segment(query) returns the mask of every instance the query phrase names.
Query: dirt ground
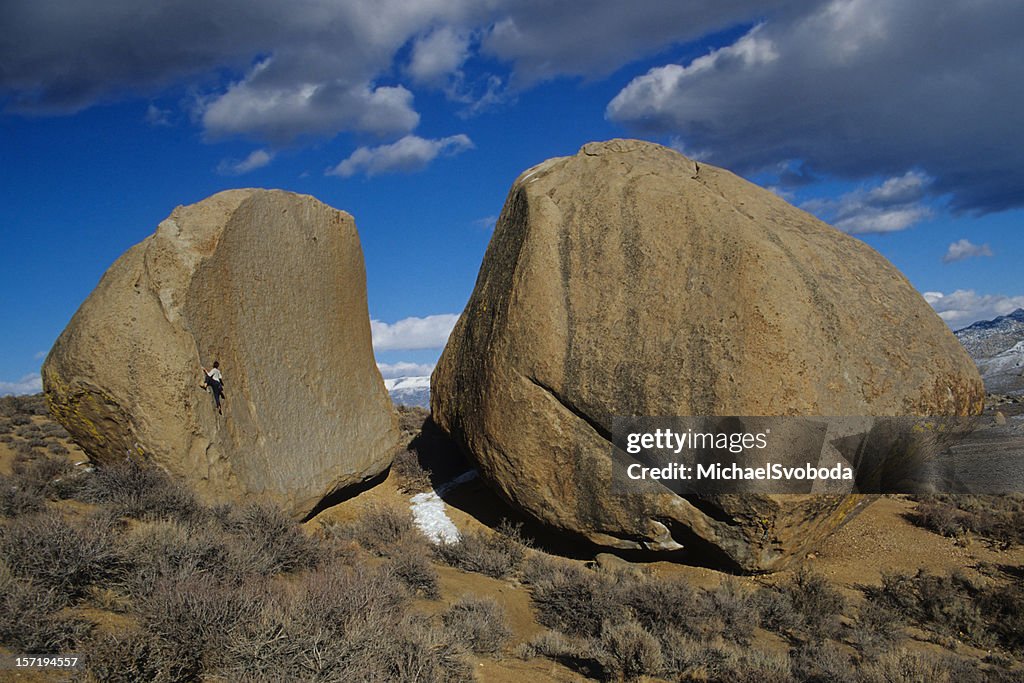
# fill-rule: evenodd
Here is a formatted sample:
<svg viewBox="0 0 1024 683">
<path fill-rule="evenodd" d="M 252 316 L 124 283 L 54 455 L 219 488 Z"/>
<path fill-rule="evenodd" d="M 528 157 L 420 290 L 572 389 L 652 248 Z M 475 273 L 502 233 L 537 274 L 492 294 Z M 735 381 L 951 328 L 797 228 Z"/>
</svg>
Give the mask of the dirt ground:
<svg viewBox="0 0 1024 683">
<path fill-rule="evenodd" d="M 864 587 L 881 585 L 882 572 L 900 570 L 913 573 L 920 569 L 944 574 L 957 569 L 980 581 L 994 581 L 990 566 L 1024 567 L 1024 546 L 1002 548 L 992 542 L 969 536 L 957 539 L 947 538 L 914 525 L 909 518 L 917 503 L 904 496 L 882 496 L 817 548 L 785 571 L 765 576 L 737 578 L 751 588 L 787 581 L 803 565 L 825 576 L 855 604 L 864 600 Z M 440 601 L 417 600 L 416 608 L 429 613 L 440 613 L 466 594 L 493 598 L 505 609 L 513 635 L 499 656 L 473 658 L 477 678 L 484 683 L 497 683 L 587 680 L 566 667 L 541 657 L 525 661 L 514 655 L 515 648 L 546 630 L 535 618 L 527 588 L 514 580 L 501 580 L 462 571 L 437 563 L 441 587 Z M 518 519 L 515 513 L 479 479 L 474 479 L 445 494 L 446 512 L 461 533 L 495 526 L 502 518 Z M 412 493 L 401 491 L 399 477 L 393 470 L 382 483 L 319 513 L 303 525 L 311 534 L 322 526 L 357 518 L 368 505 L 383 504 L 408 510 Z M 696 587 L 713 588 L 730 575 L 710 568 L 663 562 L 651 562 L 641 565 L 644 570 L 661 575 L 683 576 Z M 585 564 L 594 561 L 594 549 L 546 537 L 538 530 L 537 543 L 544 549 Z M 10 475 L 23 438 L 8 424 L 6 440 L 0 440 L 0 474 Z M 433 464 L 437 480 L 446 480 L 468 466 L 456 455 L 443 452 Z M 905 648 L 941 653 L 944 649 L 932 641 L 927 634 L 908 627 Z M 787 652 L 789 644 L 777 635 L 758 629 L 754 644 L 763 649 Z M 68 449 L 64 456 L 76 464 L 88 463 L 86 455 L 66 437 L 49 435 L 46 440 Z M 59 676 L 0 671 L 0 680 L 62 680 Z M 983 658 L 988 653 L 965 644 L 955 645 L 959 656 Z M 117 629 L 115 615 L 94 614 L 100 628 Z M 47 416 L 32 416 L 31 425 L 50 425 Z M 52 504 L 71 508 L 82 503 L 64 501 Z"/>
<path fill-rule="evenodd" d="M 769 575 L 733 577 L 752 588 L 786 582 L 803 566 L 827 577 L 855 606 L 864 600 L 864 587 L 881 585 L 882 572 L 899 570 L 914 573 L 919 569 L 945 574 L 958 569 L 975 580 L 993 580 L 983 569 L 988 565 L 1024 567 L 1024 546 L 1001 549 L 996 544 L 977 538 L 951 539 L 914 525 L 909 517 L 917 504 L 906 496 L 879 496 L 877 500 L 812 552 L 783 571 Z M 587 680 L 564 666 L 544 659 L 522 661 L 509 653 L 546 629 L 535 620 L 527 588 L 514 581 L 504 581 L 439 565 L 443 598 L 430 609 L 442 610 L 466 594 L 492 597 L 506 609 L 514 636 L 502 659 L 477 658 L 477 676 L 481 682 L 510 683 L 517 681 L 580 681 Z M 494 525 L 497 518 L 513 512 L 477 478 L 446 495 L 446 512 L 462 533 Z M 411 496 L 400 492 L 394 475 L 379 485 L 316 516 L 306 526 L 352 519 L 367 505 L 382 504 L 407 507 Z M 638 566 L 660 575 L 684 576 L 694 586 L 712 589 L 730 574 L 704 567 L 665 562 L 650 562 Z M 909 627 L 906 649 L 941 654 L 944 649 L 930 640 L 927 633 Z M 788 652 L 789 644 L 776 635 L 759 629 L 753 644 L 763 649 Z M 988 652 L 957 642 L 956 651 L 959 656 L 983 658 Z M 564 554 L 582 563 L 593 561 L 577 546 L 568 546 Z"/>
</svg>

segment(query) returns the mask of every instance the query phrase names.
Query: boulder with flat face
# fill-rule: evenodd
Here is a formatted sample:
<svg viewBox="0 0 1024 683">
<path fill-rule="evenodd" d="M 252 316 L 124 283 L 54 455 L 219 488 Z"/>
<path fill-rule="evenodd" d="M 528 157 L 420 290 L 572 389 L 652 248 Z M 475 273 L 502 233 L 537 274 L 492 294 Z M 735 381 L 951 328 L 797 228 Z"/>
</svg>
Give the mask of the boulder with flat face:
<svg viewBox="0 0 1024 683">
<path fill-rule="evenodd" d="M 325 496 L 342 487 L 368 479 L 388 468 L 397 439 L 397 422 L 372 353 L 362 253 L 353 218 L 308 196 L 273 190 L 231 190 L 174 210 L 152 235 L 117 259 L 59 337 L 43 366 L 44 390 L 52 412 L 100 466 L 126 457 L 145 458 L 188 481 L 208 500 L 261 496 L 277 502 L 297 518 L 305 515 Z M 218 359 L 227 396 L 223 416 L 217 415 L 212 396 L 202 388 L 201 363 L 208 368 Z"/>
<path fill-rule="evenodd" d="M 432 416 L 479 464 L 483 474 L 509 502 L 551 526 L 613 548 L 669 552 L 681 549 L 713 552 L 749 571 L 771 570 L 811 547 L 868 502 L 864 497 L 836 495 L 612 495 L 610 435 L 614 416 L 786 416 L 965 415 L 980 411 L 984 392 L 976 369 L 945 324 L 899 272 L 874 250 L 728 171 L 695 162 L 667 148 L 633 139 L 586 144 L 575 156 L 549 160 L 523 173 L 513 185 L 489 246 L 474 291 L 433 374 L 431 388 Z"/>
</svg>

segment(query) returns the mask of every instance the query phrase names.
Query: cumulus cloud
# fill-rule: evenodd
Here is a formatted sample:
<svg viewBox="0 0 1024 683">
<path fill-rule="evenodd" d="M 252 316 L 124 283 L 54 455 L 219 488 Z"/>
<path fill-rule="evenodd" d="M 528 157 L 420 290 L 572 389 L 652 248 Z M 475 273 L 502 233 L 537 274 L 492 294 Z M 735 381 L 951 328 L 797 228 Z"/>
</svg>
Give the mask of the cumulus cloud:
<svg viewBox="0 0 1024 683">
<path fill-rule="evenodd" d="M 805 202 L 802 207 L 844 231 L 851 234 L 892 232 L 903 230 L 931 216 L 931 210 L 922 203 L 930 180 L 920 172 L 910 171 L 902 175 L 890 178 L 874 188 L 857 190 L 845 194 L 836 199 L 816 199 Z"/>
<path fill-rule="evenodd" d="M 957 241 L 949 245 L 947 252 L 942 259 L 944 263 L 950 263 L 974 257 L 994 256 L 989 244 L 976 245 L 965 238 Z"/>
<path fill-rule="evenodd" d="M 400 361 L 395 363 L 378 363 L 378 367 L 384 379 L 390 379 L 402 377 L 419 376 L 426 376 L 431 374 L 434 368 L 434 364 L 429 364 Z"/>
<path fill-rule="evenodd" d="M 470 34 L 450 26 L 442 26 L 417 39 L 413 44 L 410 61 L 407 70 L 412 78 L 420 83 L 436 84 L 446 77 L 456 73 L 469 56 Z"/>
<path fill-rule="evenodd" d="M 15 0 L 0 7 L 4 35 L 0 42 L 0 92 L 8 108 L 26 112 L 71 113 L 101 100 L 129 92 L 149 94 L 182 82 L 194 84 L 206 92 L 199 102 L 200 120 L 211 136 L 241 134 L 281 143 L 303 135 L 329 135 L 342 130 L 389 134 L 411 130 L 419 116 L 411 109 L 411 93 L 400 85 L 379 85 L 375 82 L 392 70 L 394 57 L 410 39 L 433 26 L 485 20 L 485 11 L 473 0 L 426 0 L 412 4 L 403 0 L 345 0 L 329 3 L 301 0 L 283 4 L 275 0 L 226 0 L 212 4 L 194 0 L 154 4 L 141 13 L 133 3 L 65 3 L 52 0 Z"/>
<path fill-rule="evenodd" d="M 409 132 L 418 125 L 420 116 L 412 107 L 413 93 L 402 86 L 375 87 L 364 83 L 351 84 L 340 82 L 321 83 L 285 82 L 266 82 L 258 76 L 272 67 L 273 61 L 268 59 L 257 66 L 249 77 L 230 86 L 226 92 L 201 105 L 203 123 L 208 136 L 214 138 L 240 134 L 281 144 L 288 143 L 302 136 L 331 136 L 343 130 L 350 130 L 380 135 Z"/>
<path fill-rule="evenodd" d="M 784 159 L 800 159 L 811 171 L 849 178 L 896 176 L 915 165 L 935 180 L 930 189 L 936 195 L 949 194 L 953 210 L 994 211 L 1022 205 L 1024 138 L 1018 132 L 1024 106 L 1024 90 L 1006 87 L 1017 80 L 1018 65 L 1024 61 L 1024 44 L 1015 28 L 1024 23 L 1024 3 L 1012 0 L 946 2 L 939 13 L 931 0 L 825 0 L 808 4 L 808 9 L 772 16 L 733 43 L 688 63 L 660 66 L 633 80 L 607 105 L 609 119 L 646 131 L 679 136 L 688 148 L 705 150 L 705 160 L 745 172 L 762 170 Z M 872 229 L 887 229 L 916 218 L 906 213 L 866 221 Z"/>
<path fill-rule="evenodd" d="M 409 350 L 439 348 L 444 346 L 459 316 L 455 314 L 439 314 L 423 317 L 409 317 L 390 324 L 371 319 L 371 328 L 374 351 Z"/>
<path fill-rule="evenodd" d="M 674 136 L 708 160 L 747 173 L 792 159 L 809 173 L 855 179 L 897 176 L 918 167 L 934 179 L 930 193 L 950 196 L 953 210 L 993 211 L 1022 205 L 1024 138 L 1018 131 L 1024 108 L 1024 89 L 1014 87 L 1024 52 L 1018 29 L 1024 22 L 1024 4 L 1016 0 L 948 0 L 937 12 L 933 0 L 775 0 L 772 4 L 750 0 L 650 0 L 641 7 L 618 0 L 421 0 L 293 0 L 225 0 L 212 4 L 197 0 L 149 4 L 143 13 L 132 2 L 70 3 L 53 0 L 12 0 L 0 4 L 0 101 L 7 111 L 65 113 L 125 95 L 150 97 L 176 85 L 198 92 L 195 116 L 209 139 L 238 134 L 281 146 L 306 136 L 324 138 L 346 131 L 392 138 L 411 133 L 420 122 L 411 87 L 438 85 L 469 114 L 506 100 L 539 81 L 564 76 L 592 78 L 722 30 L 754 26 L 731 44 L 682 64 L 664 64 L 633 80 L 608 104 L 607 117 L 639 130 Z M 905 213 L 874 220 L 879 229 L 914 218 Z"/>
<path fill-rule="evenodd" d="M 37 373 L 25 375 L 19 379 L 14 381 L 0 381 L 0 396 L 9 395 L 36 394 L 42 391 L 41 376 Z"/>
<path fill-rule="evenodd" d="M 274 155 L 266 150 L 259 149 L 252 152 L 242 160 L 230 159 L 232 160 L 223 160 L 218 166 L 218 172 L 224 175 L 241 175 L 266 166 L 272 161 Z"/>
<path fill-rule="evenodd" d="M 569 75 L 590 77 L 607 73 L 634 59 L 654 54 L 672 44 L 699 38 L 711 32 L 759 19 L 767 14 L 784 14 L 792 9 L 811 4 L 810 0 L 780 0 L 767 9 L 765 3 L 748 0 L 706 0 L 702 2 L 680 2 L 676 0 L 652 0 L 640 6 L 619 0 L 591 0 L 560 2 L 541 0 L 524 0 L 506 4 L 482 40 L 482 49 L 485 54 L 514 63 L 514 79 L 520 86 L 555 77 Z"/>
<path fill-rule="evenodd" d="M 460 134 L 438 139 L 426 139 L 413 135 L 406 136 L 391 144 L 372 147 L 360 147 L 336 166 L 328 170 L 326 174 L 347 177 L 360 173 L 372 176 L 384 173 L 417 171 L 425 167 L 438 156 L 451 156 L 473 148 L 473 143 L 466 135 Z"/>
<path fill-rule="evenodd" d="M 411 55 L 404 73 L 417 83 L 431 82 L 453 72 L 479 53 L 491 73 L 480 76 L 482 95 L 470 96 L 473 87 L 455 88 L 459 100 L 473 99 L 469 112 L 504 98 L 499 89 L 507 79 L 495 72 L 498 64 L 509 66 L 522 85 L 561 75 L 591 75 L 609 72 L 629 60 L 654 53 L 667 46 L 767 14 L 762 3 L 751 0 L 721 0 L 681 3 L 676 0 L 650 0 L 641 12 L 619 0 L 570 0 L 554 3 L 543 0 L 342 0 L 326 3 L 316 0 L 223 0 L 212 5 L 201 0 L 150 4 L 143 13 L 132 3 L 68 3 L 55 0 L 13 0 L 0 5 L 0 65 L 0 96 L 9 108 L 27 112 L 68 113 L 125 93 L 149 95 L 182 82 L 200 86 L 206 94 L 199 101 L 199 118 L 211 136 L 240 134 L 279 143 L 304 135 L 330 135 L 341 130 L 388 134 L 410 132 L 418 119 L 407 90 L 399 84 L 378 85 L 378 80 L 394 77 L 396 56 Z M 776 0 L 772 12 L 798 6 L 810 0 Z"/>
<path fill-rule="evenodd" d="M 942 319 L 954 329 L 960 329 L 980 320 L 986 320 L 1010 313 L 1020 308 L 1024 308 L 1024 295 L 1012 296 L 998 294 L 992 295 L 981 295 L 972 290 L 957 290 L 949 294 L 932 291 L 923 293 L 924 298 L 936 311 Z"/>
</svg>

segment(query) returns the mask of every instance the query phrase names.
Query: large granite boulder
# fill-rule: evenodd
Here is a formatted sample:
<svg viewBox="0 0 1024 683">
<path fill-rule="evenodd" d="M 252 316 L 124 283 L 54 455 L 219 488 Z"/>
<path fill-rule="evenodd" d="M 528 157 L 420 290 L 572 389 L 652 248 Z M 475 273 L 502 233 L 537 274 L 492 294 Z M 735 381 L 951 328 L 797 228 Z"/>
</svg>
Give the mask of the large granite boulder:
<svg viewBox="0 0 1024 683">
<path fill-rule="evenodd" d="M 904 277 L 876 251 L 728 171 L 695 162 L 668 148 L 631 139 L 587 144 L 574 156 L 549 160 L 521 174 L 512 187 L 488 249 L 475 289 L 431 378 L 432 417 L 477 461 L 484 476 L 513 504 L 547 524 L 617 549 L 712 551 L 747 571 L 772 570 L 814 545 L 868 502 L 865 497 L 836 495 L 613 495 L 610 437 L 613 416 L 778 416 L 965 415 L 981 411 L 984 391 L 976 369 L 948 328 Z"/>
<path fill-rule="evenodd" d="M 43 387 L 52 412 L 99 465 L 129 457 L 145 457 L 191 483 L 206 500 L 221 500 L 256 495 L 275 501 L 296 517 L 304 516 L 327 494 L 380 473 L 389 466 L 398 437 L 396 419 L 372 353 L 362 252 L 353 218 L 310 197 L 282 191 L 246 189 L 222 192 L 191 206 L 178 207 L 150 236 L 116 260 L 60 336 L 43 365 Z M 201 363 L 208 368 L 219 359 L 227 398 L 223 417 L 217 414 L 211 394 L 201 388 Z"/>
</svg>

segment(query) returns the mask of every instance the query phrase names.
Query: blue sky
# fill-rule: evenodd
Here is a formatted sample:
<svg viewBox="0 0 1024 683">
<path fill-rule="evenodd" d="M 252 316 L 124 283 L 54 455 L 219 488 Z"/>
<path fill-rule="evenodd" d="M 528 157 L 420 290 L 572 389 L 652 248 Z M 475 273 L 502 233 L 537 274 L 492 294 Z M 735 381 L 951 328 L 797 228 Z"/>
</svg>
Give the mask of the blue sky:
<svg viewBox="0 0 1024 683">
<path fill-rule="evenodd" d="M 132 3 L 10 0 L 0 10 L 0 196 L 3 248 L 0 252 L 0 306 L 6 325 L 0 340 L 0 393 L 37 390 L 40 360 L 107 267 L 126 249 L 146 237 L 173 208 L 231 187 L 277 187 L 310 194 L 355 216 L 366 259 L 369 303 L 379 361 L 386 375 L 427 373 L 472 288 L 481 259 L 510 183 L 522 170 L 552 156 L 573 154 L 586 141 L 631 135 L 668 144 L 696 158 L 733 169 L 869 243 L 901 269 L 953 328 L 1024 307 L 1024 281 L 1019 272 L 1024 246 L 1024 138 L 1021 134 L 1024 4 L 1016 0 L 924 0 L 654 1 L 441 0 L 364 2 L 245 0 Z"/>
</svg>

